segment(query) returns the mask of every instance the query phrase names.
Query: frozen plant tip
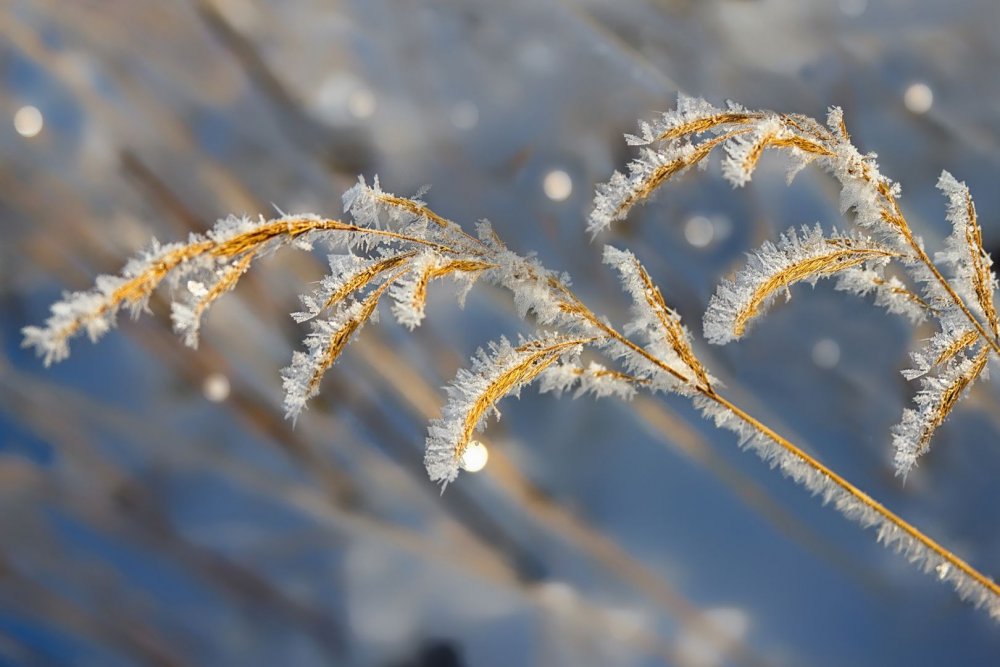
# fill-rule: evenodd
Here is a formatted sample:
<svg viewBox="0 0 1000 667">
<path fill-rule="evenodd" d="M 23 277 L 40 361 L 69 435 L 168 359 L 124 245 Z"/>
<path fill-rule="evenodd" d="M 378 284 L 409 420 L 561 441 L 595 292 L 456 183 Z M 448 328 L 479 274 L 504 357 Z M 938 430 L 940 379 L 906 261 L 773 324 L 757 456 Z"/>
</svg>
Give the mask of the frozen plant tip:
<svg viewBox="0 0 1000 667">
<path fill-rule="evenodd" d="M 818 279 L 833 276 L 861 266 L 875 277 L 879 277 L 878 269 L 898 254 L 889 248 L 861 234 L 838 234 L 835 230 L 828 238 L 818 225 L 812 228 L 804 227 L 799 235 L 793 227 L 783 234 L 777 245 L 767 242 L 751 256 L 747 265 L 733 280 L 723 282 L 709 303 L 704 320 L 704 335 L 709 342 L 723 344 L 742 337 L 751 321 L 762 315 L 768 306 L 778 294 L 785 294 L 790 299 L 790 286 L 802 282 L 814 285 Z"/>
<path fill-rule="evenodd" d="M 572 290 L 569 276 L 548 270 L 533 256 L 514 253 L 485 221 L 473 233 L 430 210 L 419 197 L 400 197 L 362 179 L 344 194 L 345 221 L 304 214 L 267 219 L 227 218 L 205 235 L 192 235 L 186 243 L 155 244 L 115 277 L 101 276 L 92 290 L 70 294 L 54 306 L 45 326 L 24 328 L 24 345 L 34 347 L 47 364 L 67 357 L 69 340 L 85 331 L 94 340 L 111 328 L 120 309 L 142 312 L 152 292 L 164 282 L 174 290 L 174 328 L 194 346 L 203 314 L 263 255 L 286 246 L 307 250 L 319 245 L 329 250 L 330 273 L 303 300 L 293 319 L 311 328 L 283 374 L 286 416 L 295 418 L 318 392 L 324 377 L 365 324 L 376 320 L 384 299 L 398 322 L 411 330 L 423 322 L 428 291 L 442 277 L 460 282 L 459 299 L 479 280 L 509 291 L 516 312 L 536 327 L 536 333 L 513 342 L 502 338 L 484 347 L 449 386 L 441 417 L 430 424 L 424 459 L 430 478 L 443 486 L 455 480 L 460 470 L 485 464 L 485 446 L 474 438 L 503 399 L 537 382 L 541 391 L 632 398 L 637 392 L 674 393 L 690 399 L 706 418 L 738 435 L 739 443 L 867 529 L 875 529 L 878 538 L 1000 620 L 1000 586 L 724 396 L 698 352 L 694 340 L 640 261 L 629 251 L 605 246 L 604 261 L 615 269 L 631 302 L 630 319 L 621 328 L 591 310 Z M 776 298 L 799 284 L 836 276 L 838 289 L 854 292 L 914 321 L 935 320 L 940 331 L 913 355 L 914 369 L 906 374 L 921 383 L 915 405 L 893 432 L 898 470 L 903 475 L 927 448 L 936 429 L 1000 349 L 993 291 L 996 284 L 967 189 L 947 174 L 941 177 L 954 230 L 935 264 L 910 229 L 897 204 L 900 188 L 880 174 L 873 157 L 854 148 L 839 109 L 831 110 L 825 125 L 804 116 L 747 110 L 733 103 L 722 108 L 682 95 L 676 108 L 627 139 L 641 151 L 626 175 L 618 173 L 598 189 L 588 229 L 596 234 L 624 217 L 668 180 L 693 166 L 704 166 L 716 147 L 724 150 L 723 175 L 738 187 L 748 182 L 766 149 L 780 149 L 792 155 L 793 171 L 814 163 L 830 172 L 841 184 L 841 208 L 852 212 L 858 231 L 825 233 L 819 226 L 788 230 L 776 243 L 766 242 L 734 278 L 720 285 L 705 314 L 704 331 L 709 343 L 724 343 L 741 338 Z"/>
</svg>

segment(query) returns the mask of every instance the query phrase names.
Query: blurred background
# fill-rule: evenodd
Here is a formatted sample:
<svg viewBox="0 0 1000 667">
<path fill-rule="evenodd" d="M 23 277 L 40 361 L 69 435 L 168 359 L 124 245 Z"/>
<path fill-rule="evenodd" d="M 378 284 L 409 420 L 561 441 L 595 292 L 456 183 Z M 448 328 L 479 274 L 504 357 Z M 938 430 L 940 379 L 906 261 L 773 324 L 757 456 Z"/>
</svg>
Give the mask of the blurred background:
<svg viewBox="0 0 1000 667">
<path fill-rule="evenodd" d="M 421 467 L 425 424 L 440 408 L 440 389 L 480 344 L 524 330 L 505 294 L 480 287 L 460 311 L 447 287 L 433 292 L 425 325 L 410 335 L 386 318 L 349 349 L 295 428 L 282 418 L 279 372 L 305 333 L 288 315 L 323 269 L 324 257 L 289 250 L 263 261 L 207 316 L 199 351 L 187 350 L 171 332 L 164 299 L 152 303 L 155 316 L 127 322 L 96 345 L 77 340 L 71 359 L 48 370 L 19 344 L 21 326 L 40 323 L 62 290 L 88 288 L 98 273 L 114 273 L 152 238 L 177 241 L 230 213 L 341 212 L 340 193 L 360 175 L 379 175 L 386 190 L 406 195 L 429 183 L 431 208 L 466 225 L 487 217 L 511 246 L 571 275 L 590 306 L 621 323 L 628 303 L 583 230 L 593 187 L 629 159 L 621 135 L 685 93 L 823 117 L 828 105 L 842 105 L 857 144 L 880 155 L 883 172 L 903 183 L 905 212 L 933 250 L 949 231 L 935 180 L 943 167 L 967 182 L 976 197 L 987 247 L 1000 249 L 1000 77 L 1000 6 L 992 0 L 419 0 L 180 0 L 4 0 L 0 16 L 0 665 L 374 665 L 380 667 L 530 665 L 988 665 L 1000 659 L 998 626 L 940 585 L 703 422 L 682 399 L 641 399 L 631 404 L 525 393 L 502 404 L 504 420 L 488 428 L 489 464 L 439 493 Z M 931 334 L 823 284 L 798 289 L 741 343 L 701 352 L 737 401 L 987 574 L 1000 575 L 1000 391 L 982 382 L 940 431 L 930 454 L 904 484 L 893 476 L 889 431 L 914 391 L 899 375 L 913 341 Z M 739 266 L 746 252 L 792 224 L 841 224 L 833 181 L 808 169 L 787 189 L 780 158 L 771 157 L 747 188 L 734 192 L 713 169 L 684 177 L 602 240 L 635 250 L 695 333 L 717 279 Z"/>
</svg>

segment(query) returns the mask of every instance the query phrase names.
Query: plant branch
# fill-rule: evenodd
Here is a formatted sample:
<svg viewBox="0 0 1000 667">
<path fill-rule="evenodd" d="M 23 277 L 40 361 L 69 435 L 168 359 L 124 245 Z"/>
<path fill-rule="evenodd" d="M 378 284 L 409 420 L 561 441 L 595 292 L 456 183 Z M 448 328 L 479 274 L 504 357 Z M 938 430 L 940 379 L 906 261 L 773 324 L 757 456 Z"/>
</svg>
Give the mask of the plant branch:
<svg viewBox="0 0 1000 667">
<path fill-rule="evenodd" d="M 870 510 L 874 512 L 942 559 L 951 566 L 962 572 L 991 593 L 1000 601 L 1000 586 L 915 527 L 891 511 L 827 466 L 719 394 L 702 392 L 704 396 L 737 417 L 746 424 L 773 441 L 785 451 L 815 471 L 821 474 L 831 483 Z"/>
</svg>

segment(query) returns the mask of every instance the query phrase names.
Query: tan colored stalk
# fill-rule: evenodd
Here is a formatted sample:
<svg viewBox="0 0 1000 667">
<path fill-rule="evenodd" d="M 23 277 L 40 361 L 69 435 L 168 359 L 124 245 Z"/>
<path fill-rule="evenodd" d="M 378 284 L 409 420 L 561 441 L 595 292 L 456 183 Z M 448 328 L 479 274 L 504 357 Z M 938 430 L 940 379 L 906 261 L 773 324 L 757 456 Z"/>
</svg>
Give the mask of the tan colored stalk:
<svg viewBox="0 0 1000 667">
<path fill-rule="evenodd" d="M 564 340 L 546 345 L 541 341 L 533 341 L 516 348 L 516 352 L 526 352 L 535 348 L 530 354 L 491 382 L 465 415 L 462 436 L 453 454 L 456 460 L 461 458 L 484 414 L 498 401 L 515 388 L 529 383 L 557 360 L 567 349 L 594 341 L 593 337 Z"/>
<path fill-rule="evenodd" d="M 311 395 L 315 391 L 326 372 L 333 364 L 346 347 L 354 334 L 373 314 L 381 297 L 397 279 L 408 270 L 408 268 L 395 273 L 365 298 L 358 313 L 337 330 L 331 334 L 328 345 L 321 361 L 317 364 L 307 387 L 307 394 Z"/>
<path fill-rule="evenodd" d="M 613 217 L 619 219 L 638 203 L 647 198 L 663 183 L 681 171 L 696 164 L 707 157 L 717 146 L 734 137 L 748 133 L 751 129 L 739 129 L 712 138 L 698 145 L 692 153 L 656 168 L 653 173 L 642 185 L 639 189 L 632 193 L 617 206 Z"/>
<path fill-rule="evenodd" d="M 404 262 L 416 255 L 416 251 L 412 250 L 384 258 L 356 273 L 346 280 L 343 285 L 327 298 L 323 305 L 323 309 L 327 309 L 338 303 L 352 293 L 363 288 L 382 274 L 394 269 Z"/>
<path fill-rule="evenodd" d="M 970 329 L 953 341 L 946 349 L 942 351 L 934 361 L 932 366 L 937 366 L 952 359 L 979 339 L 980 335 L 977 331 Z"/>
<path fill-rule="evenodd" d="M 644 287 L 644 291 L 648 304 L 656 315 L 663 329 L 669 345 L 685 364 L 694 374 L 697 379 L 699 386 L 707 389 L 711 387 L 707 371 L 694 353 L 677 317 L 667 305 L 659 288 L 655 285 L 643 266 L 636 260 L 636 267 Z"/>
<path fill-rule="evenodd" d="M 417 278 L 412 301 L 410 305 L 415 309 L 422 310 L 426 300 L 428 284 L 433 280 L 455 273 L 465 272 L 467 273 L 483 271 L 496 266 L 495 264 L 464 259 L 455 259 L 440 265 L 427 266 Z"/>
<path fill-rule="evenodd" d="M 899 229 L 905 240 L 920 261 L 932 274 L 936 280 L 979 333 L 983 339 L 998 356 L 1000 356 L 1000 343 L 987 332 L 979 320 L 970 310 L 948 281 L 916 240 L 892 193 L 886 185 L 880 184 L 877 188 L 892 210 L 882 210 L 883 218 L 888 222 Z M 870 181 L 871 177 L 866 169 L 863 177 Z"/>
<path fill-rule="evenodd" d="M 804 464 L 821 474 L 837 487 L 938 556 L 952 567 L 957 569 L 988 590 L 1000 599 L 1000 586 L 934 540 L 872 498 L 867 494 L 817 459 L 761 422 L 710 387 L 701 387 L 643 348 L 633 343 L 615 329 L 605 324 L 575 297 L 570 290 L 560 283 L 561 291 L 574 300 L 578 312 L 589 322 L 669 374 L 692 387 L 703 396 L 712 401 L 779 446 Z M 952 393 L 955 401 L 964 389 L 981 371 L 986 361 L 988 348 L 983 348 L 968 379 Z"/>
<path fill-rule="evenodd" d="M 1000 586 L 964 561 L 862 491 L 851 483 L 802 449 L 778 434 L 749 414 L 719 394 L 701 393 L 777 444 L 784 450 L 808 466 L 825 476 L 828 480 L 867 508 L 874 512 L 935 554 L 951 566 L 957 569 L 988 590 L 1000 599 Z"/>
<path fill-rule="evenodd" d="M 990 348 L 984 346 L 974 360 L 972 365 L 968 371 L 957 378 L 942 394 L 933 415 L 921 435 L 918 445 L 918 451 L 922 452 L 926 449 L 935 431 L 944 421 L 962 395 L 965 390 L 984 370 L 989 356 Z"/>
<path fill-rule="evenodd" d="M 794 263 L 773 276 L 754 291 L 749 301 L 736 316 L 734 323 L 734 333 L 739 337 L 743 336 L 747 324 L 756 314 L 767 298 L 779 290 L 799 281 L 814 277 L 833 274 L 864 263 L 874 258 L 898 256 L 892 252 L 868 248 L 839 247 L 834 243 L 829 243 L 838 249 L 825 254 L 811 257 Z"/>
</svg>

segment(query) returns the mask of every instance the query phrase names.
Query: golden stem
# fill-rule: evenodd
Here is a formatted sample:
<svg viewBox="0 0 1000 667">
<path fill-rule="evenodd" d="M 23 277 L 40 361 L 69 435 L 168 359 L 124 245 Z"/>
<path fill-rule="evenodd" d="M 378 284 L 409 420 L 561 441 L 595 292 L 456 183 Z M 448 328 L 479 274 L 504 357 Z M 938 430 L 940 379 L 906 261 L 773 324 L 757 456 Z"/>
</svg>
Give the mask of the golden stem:
<svg viewBox="0 0 1000 667">
<path fill-rule="evenodd" d="M 441 216 L 426 206 L 422 206 L 413 200 L 385 193 L 376 194 L 376 198 L 383 203 L 406 211 L 417 216 L 426 218 L 440 227 L 453 229 L 468 240 L 482 247 L 486 247 L 482 241 L 466 232 L 457 224 Z"/>
<path fill-rule="evenodd" d="M 987 333 L 984 327 L 967 306 L 948 281 L 942 274 L 920 245 L 916 241 L 909 226 L 888 186 L 883 183 L 878 185 L 877 189 L 892 209 L 891 213 L 883 210 L 883 214 L 888 216 L 890 224 L 895 223 L 908 244 L 914 251 L 919 259 L 928 269 L 936 280 L 996 354 L 1000 356 L 1000 345 L 994 337 Z M 864 177 L 870 179 L 866 172 Z"/>
<path fill-rule="evenodd" d="M 691 384 L 691 379 L 686 376 L 647 351 L 642 347 L 634 343 L 618 331 L 601 320 L 564 284 L 554 279 L 549 279 L 549 285 L 559 291 L 572 301 L 564 304 L 567 310 L 575 313 L 600 330 L 659 368 L 685 384 Z M 705 390 L 711 392 L 710 387 Z"/>
<path fill-rule="evenodd" d="M 787 452 L 826 477 L 831 482 L 863 505 L 877 514 L 999 598 L 1000 598 L 1000 586 L 932 539 L 875 500 L 818 460 L 762 423 L 718 393 L 709 393 L 702 391 L 703 395 L 714 401 L 750 426 L 776 443 Z"/>
<path fill-rule="evenodd" d="M 924 263 L 951 298 L 977 330 L 983 339 L 997 355 L 1000 355 L 1000 345 L 985 329 L 978 319 L 969 309 L 961 298 L 920 246 L 916 243 L 911 233 L 905 233 L 907 240 L 917 254 L 919 259 Z"/>
</svg>

